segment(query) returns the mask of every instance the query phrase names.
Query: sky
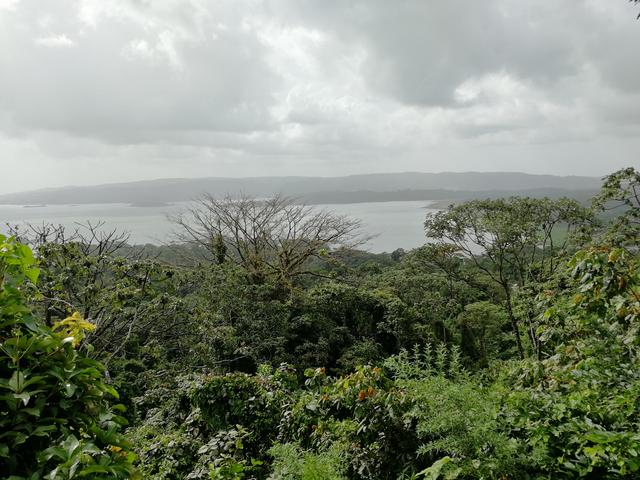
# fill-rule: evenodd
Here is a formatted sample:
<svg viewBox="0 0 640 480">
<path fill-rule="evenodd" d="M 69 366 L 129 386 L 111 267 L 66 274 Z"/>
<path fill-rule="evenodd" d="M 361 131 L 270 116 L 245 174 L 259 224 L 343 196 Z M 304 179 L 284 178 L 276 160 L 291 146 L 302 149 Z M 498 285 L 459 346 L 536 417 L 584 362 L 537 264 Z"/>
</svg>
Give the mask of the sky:
<svg viewBox="0 0 640 480">
<path fill-rule="evenodd" d="M 640 79 L 638 6 L 622 0 L 237 0 L 0 0 L 0 193 L 55 186 L 104 183 L 170 177 L 297 175 L 331 176 L 394 171 L 516 171 L 551 174 L 600 176 L 626 166 L 640 166 Z"/>
</svg>

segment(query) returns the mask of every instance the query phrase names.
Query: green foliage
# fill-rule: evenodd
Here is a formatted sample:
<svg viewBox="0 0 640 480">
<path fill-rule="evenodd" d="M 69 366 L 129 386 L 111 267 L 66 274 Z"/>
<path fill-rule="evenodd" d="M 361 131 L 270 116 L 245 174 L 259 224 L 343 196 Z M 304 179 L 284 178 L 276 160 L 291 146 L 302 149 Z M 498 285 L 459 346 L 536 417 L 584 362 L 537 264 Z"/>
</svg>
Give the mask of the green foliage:
<svg viewBox="0 0 640 480">
<path fill-rule="evenodd" d="M 632 478 L 640 477 L 640 283 L 638 245 L 638 172 L 627 168 L 608 177 L 594 208 L 622 207 L 602 230 L 591 213 L 572 201 L 517 198 L 467 202 L 427 218 L 428 233 L 443 241 L 406 252 L 376 255 L 346 249 L 327 255 L 324 245 L 313 244 L 310 258 L 279 275 L 260 262 L 275 261 L 273 248 L 255 236 L 259 257 L 237 262 L 238 249 L 221 234 L 214 236 L 204 265 L 195 258 L 205 247 L 189 244 L 154 249 L 154 260 L 113 236 L 65 239 L 59 230 L 55 242 L 39 241 L 36 259 L 25 245 L 0 237 L 0 470 L 21 478 L 135 478 L 132 461 L 144 479 L 305 480 Z M 132 423 L 123 440 L 120 413 Z M 116 388 L 123 406 L 110 406 Z M 293 253 L 287 241 L 279 251 Z"/>
<path fill-rule="evenodd" d="M 128 429 L 127 434 L 138 455 L 137 465 L 145 479 L 149 478 L 159 480 L 178 478 L 184 478 L 195 472 L 198 476 L 192 477 L 207 479 L 209 470 L 209 458 L 205 458 L 205 463 L 199 463 L 198 449 L 209 440 L 203 433 L 205 426 L 198 409 L 193 409 L 190 400 L 191 392 L 201 384 L 200 376 L 193 375 L 183 375 L 173 376 L 172 372 L 148 370 L 139 374 L 138 394 L 131 399 L 132 403 L 136 408 L 135 427 Z"/>
<path fill-rule="evenodd" d="M 194 329 L 197 333 L 194 350 L 197 354 L 197 361 L 205 363 L 210 359 L 212 368 L 220 362 L 232 370 L 254 373 L 259 363 L 270 362 L 276 365 L 286 360 L 287 322 L 292 313 L 294 299 L 289 297 L 276 285 L 265 283 L 255 285 L 241 268 L 229 262 L 189 272 L 189 294 L 187 301 L 194 306 Z"/>
<path fill-rule="evenodd" d="M 452 461 L 443 469 L 457 472 L 464 478 L 497 478 L 507 473 L 514 475 L 519 472 L 523 474 L 525 461 L 521 454 L 521 446 L 509 437 L 509 432 L 502 429 L 498 417 L 500 406 L 500 398 L 487 389 L 479 387 L 469 380 L 460 379 L 453 381 L 438 375 L 418 380 L 407 380 L 398 382 L 398 386 L 407 392 L 411 399 L 411 408 L 404 414 L 404 420 L 414 425 L 419 444 L 417 455 L 421 461 L 430 464 L 449 456 Z"/>
<path fill-rule="evenodd" d="M 162 343 L 165 357 L 174 361 L 181 361 L 193 354 L 188 346 L 197 333 L 191 320 L 195 311 L 184 300 L 185 292 L 189 287 L 176 268 L 163 265 L 151 260 L 121 257 L 119 245 L 107 240 L 92 244 L 80 240 L 55 243 L 45 243 L 38 245 L 38 263 L 42 273 L 37 305 L 50 326 L 77 310 L 97 328 L 87 338 L 95 348 L 94 357 L 100 356 L 108 365 L 112 358 L 128 351 L 133 352 L 151 343 Z"/>
<path fill-rule="evenodd" d="M 564 198 L 558 200 L 512 197 L 507 199 L 470 201 L 430 215 L 425 222 L 426 235 L 454 247 L 450 254 L 459 253 L 471 259 L 477 267 L 502 289 L 506 308 L 520 357 L 525 358 L 525 350 L 521 337 L 521 323 L 514 313 L 513 296 L 513 287 L 530 288 L 555 272 L 561 263 L 561 258 L 572 248 L 571 235 L 593 226 L 593 212 L 580 206 L 576 201 Z M 537 353 L 539 346 L 534 330 L 530 329 L 532 350 Z M 559 236 L 558 231 L 563 228 L 567 231 Z M 524 321 L 531 319 L 529 314 Z"/>
<path fill-rule="evenodd" d="M 306 451 L 294 444 L 276 444 L 268 452 L 273 458 L 273 470 L 268 479 L 273 480 L 346 480 L 345 469 L 345 453 L 349 446 L 337 444 L 332 446 L 329 450 L 321 452 Z"/>
<path fill-rule="evenodd" d="M 451 378 L 457 378 L 466 374 L 461 364 L 460 352 L 457 347 L 448 348 L 445 343 L 441 343 L 434 349 L 431 344 L 427 344 L 422 348 L 416 345 L 410 352 L 403 348 L 398 354 L 386 359 L 384 363 L 385 368 L 393 379 L 398 380 L 411 380 L 429 378 L 433 376 L 437 376 Z"/>
<path fill-rule="evenodd" d="M 508 319 L 504 308 L 486 301 L 467 304 L 458 316 L 458 324 L 461 335 L 461 347 L 466 357 L 477 365 L 487 366 L 490 361 L 501 357 L 506 352 L 510 353 L 508 347 L 509 342 L 505 335 L 508 328 Z"/>
<path fill-rule="evenodd" d="M 508 399 L 515 412 L 513 420 L 514 428 L 521 432 L 543 471 L 552 473 L 555 478 L 637 478 L 640 467 L 640 435 L 637 428 L 640 423 L 640 351 L 638 339 L 638 319 L 640 315 L 640 277 L 637 258 L 630 257 L 624 250 L 602 247 L 579 251 L 569 265 L 570 286 L 563 290 L 546 292 L 545 302 L 548 306 L 544 318 L 542 338 L 548 353 L 543 361 L 524 368 Z"/>
<path fill-rule="evenodd" d="M 424 349 L 415 348 L 412 353 L 404 351 L 386 361 L 385 366 L 395 378 L 395 385 L 404 392 L 408 407 L 403 416 L 404 421 L 414 428 L 417 441 L 416 460 L 411 468 L 426 464 L 440 465 L 429 471 L 432 476 L 441 471 L 447 474 L 446 478 L 457 478 L 458 474 L 465 478 L 496 478 L 507 472 L 521 472 L 525 461 L 521 456 L 520 447 L 500 425 L 498 414 L 500 407 L 500 396 L 491 390 L 478 386 L 461 367 L 459 353 L 455 348 L 450 351 L 441 343 L 437 348 L 433 349 L 428 345 Z"/>
<path fill-rule="evenodd" d="M 415 475 L 412 476 L 412 478 L 423 478 L 426 480 L 436 480 L 441 477 L 443 468 L 451 462 L 451 457 L 446 456 L 435 462 L 432 466 L 431 466 Z M 449 471 L 445 478 L 457 478 L 460 470 L 455 470 L 453 471 Z"/>
<path fill-rule="evenodd" d="M 397 352 L 400 346 L 413 344 L 415 336 L 409 320 L 413 317 L 407 306 L 394 292 L 384 289 L 372 290 L 361 288 L 357 288 L 334 282 L 327 282 L 309 290 L 307 294 L 301 297 L 299 307 L 300 315 L 295 317 L 289 327 L 287 347 L 296 355 L 289 362 L 304 367 L 324 366 L 334 373 L 340 366 L 344 372 L 358 365 L 381 361 L 383 357 Z"/>
<path fill-rule="evenodd" d="M 323 369 L 308 372 L 307 391 L 303 392 L 283 415 L 280 437 L 282 441 L 298 444 L 304 448 L 322 453 L 336 444 L 349 445 L 346 460 L 348 464 L 347 477 L 360 479 L 371 478 L 393 478 L 410 460 L 415 450 L 415 436 L 401 419 L 406 407 L 404 396 L 384 374 L 380 368 L 362 367 L 349 375 L 335 379 L 326 376 Z"/>
<path fill-rule="evenodd" d="M 139 427 L 129 432 L 135 443 L 140 457 L 140 467 L 146 478 L 157 479 L 186 478 L 190 479 L 264 477 L 267 467 L 262 463 L 266 460 L 268 447 L 275 441 L 283 403 L 290 391 L 297 386 L 297 380 L 288 366 L 282 365 L 274 371 L 268 367 L 261 367 L 261 375 L 253 376 L 238 373 L 226 375 L 194 375 L 177 378 L 163 377 L 161 384 L 141 397 L 135 399 L 140 412 L 146 412 Z"/>
<path fill-rule="evenodd" d="M 340 452 L 345 465 L 345 478 L 362 479 L 396 479 L 403 475 L 415 475 L 445 457 L 450 457 L 451 463 L 444 468 L 448 475 L 459 474 L 464 478 L 496 478 L 506 472 L 523 472 L 527 463 L 522 448 L 499 423 L 500 396 L 491 390 L 477 386 L 461 368 L 459 353 L 442 345 L 436 348 L 416 349 L 411 353 L 404 351 L 386 361 L 384 366 L 393 376 L 388 378 L 380 368 L 361 367 L 352 374 L 337 378 L 327 377 L 322 369 L 308 372 L 307 388 L 282 416 L 280 442 L 288 442 L 285 452 L 293 452 L 297 448 L 321 456 L 334 449 Z M 304 453 L 300 453 L 297 463 L 290 459 L 282 462 L 277 471 L 301 471 Z M 281 454 L 287 458 L 296 456 Z"/>
<path fill-rule="evenodd" d="M 617 171 L 606 177 L 600 194 L 593 199 L 593 207 L 601 212 L 618 213 L 611 220 L 605 238 L 610 243 L 621 246 L 637 247 L 638 236 L 640 232 L 640 171 L 631 167 Z"/>
<path fill-rule="evenodd" d="M 206 463 L 202 460 L 202 456 L 207 456 L 212 459 L 208 464 L 210 469 L 209 478 L 212 480 L 240 480 L 245 478 L 255 471 L 259 472 L 259 468 L 263 463 L 258 460 L 254 460 L 248 461 L 243 458 L 243 440 L 249 436 L 249 432 L 239 425 L 238 427 L 225 431 L 221 431 L 212 438 L 208 443 L 204 445 L 198 450 L 198 454 L 201 456 L 200 463 Z M 187 478 L 197 478 L 191 475 Z"/>
<path fill-rule="evenodd" d="M 216 432 L 233 425 L 239 425 L 249 429 L 249 433 L 244 440 L 245 450 L 249 455 L 257 455 L 264 446 L 270 444 L 275 438 L 278 425 L 283 393 L 277 389 L 277 385 L 269 383 L 269 379 L 237 373 L 223 376 L 213 376 L 206 379 L 202 386 L 195 391 L 192 398 L 193 404 L 201 411 L 202 417 L 211 431 Z"/>
<path fill-rule="evenodd" d="M 118 431 L 125 420 L 115 413 L 119 406 L 111 407 L 109 397 L 117 398 L 117 392 L 103 380 L 104 368 L 99 362 L 90 359 L 75 347 L 82 335 L 83 320 L 78 316 L 68 319 L 63 324 L 60 332 L 55 332 L 33 314 L 27 304 L 27 296 L 32 293 L 39 273 L 30 249 L 0 235 L 0 471 L 14 479 L 65 478 L 87 477 L 94 478 L 133 478 L 137 476 L 131 465 L 133 457 L 129 452 L 129 445 Z"/>
</svg>

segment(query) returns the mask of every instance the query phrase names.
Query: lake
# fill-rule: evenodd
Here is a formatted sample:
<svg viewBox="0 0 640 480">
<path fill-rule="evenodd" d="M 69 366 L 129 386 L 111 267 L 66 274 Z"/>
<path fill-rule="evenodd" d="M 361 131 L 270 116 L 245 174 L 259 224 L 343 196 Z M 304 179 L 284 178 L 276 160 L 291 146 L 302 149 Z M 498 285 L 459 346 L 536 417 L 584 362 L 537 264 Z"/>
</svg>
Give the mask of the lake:
<svg viewBox="0 0 640 480">
<path fill-rule="evenodd" d="M 0 231 L 6 232 L 5 224 L 40 223 L 52 223 L 72 227 L 78 222 L 106 222 L 105 228 L 130 232 L 130 243 L 143 244 L 147 243 L 158 244 L 166 243 L 170 240 L 174 227 L 167 219 L 167 215 L 184 208 L 187 204 L 181 202 L 165 206 L 141 207 L 121 204 L 57 205 L 26 207 L 14 205 L 0 205 Z M 427 213 L 438 211 L 429 207 L 430 201 L 400 201 L 396 202 L 375 202 L 348 204 L 320 205 L 314 206 L 362 220 L 365 233 L 376 236 L 367 243 L 364 248 L 375 253 L 390 252 L 398 248 L 410 249 L 425 244 L 423 225 Z"/>
</svg>

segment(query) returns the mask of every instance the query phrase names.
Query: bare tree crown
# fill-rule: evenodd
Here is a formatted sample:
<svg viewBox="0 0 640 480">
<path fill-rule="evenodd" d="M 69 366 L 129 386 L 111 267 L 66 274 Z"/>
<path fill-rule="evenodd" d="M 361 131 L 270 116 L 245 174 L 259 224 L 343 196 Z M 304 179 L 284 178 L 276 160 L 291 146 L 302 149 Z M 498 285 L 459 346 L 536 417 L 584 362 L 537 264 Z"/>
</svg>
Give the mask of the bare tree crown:
<svg viewBox="0 0 640 480">
<path fill-rule="evenodd" d="M 197 199 L 191 207 L 169 218 L 179 227 L 176 236 L 179 241 L 195 243 L 205 248 L 213 259 L 232 261 L 240 265 L 252 274 L 264 274 L 275 275 L 286 281 L 305 273 L 306 262 L 312 257 L 322 255 L 341 248 L 355 248 L 368 240 L 361 233 L 361 222 L 329 211 L 297 203 L 293 199 L 279 195 L 264 200 L 248 196 L 227 196 L 220 198 L 207 194 Z"/>
</svg>

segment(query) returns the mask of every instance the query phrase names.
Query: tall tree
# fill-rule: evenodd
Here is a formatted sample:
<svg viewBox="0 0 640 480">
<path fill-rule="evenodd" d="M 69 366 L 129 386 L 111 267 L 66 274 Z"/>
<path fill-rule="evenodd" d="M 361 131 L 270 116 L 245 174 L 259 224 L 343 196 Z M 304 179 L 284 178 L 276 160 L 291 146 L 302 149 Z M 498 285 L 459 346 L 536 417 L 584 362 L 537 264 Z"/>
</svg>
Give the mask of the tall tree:
<svg viewBox="0 0 640 480">
<path fill-rule="evenodd" d="M 640 235 L 640 172 L 631 167 L 613 173 L 605 177 L 602 189 L 599 195 L 594 198 L 593 205 L 596 210 L 613 213 L 615 216 L 609 225 L 607 233 L 608 240 L 616 245 L 637 247 L 637 240 Z"/>
<path fill-rule="evenodd" d="M 268 277 L 275 277 L 288 286 L 298 276 L 311 273 L 307 268 L 308 260 L 314 257 L 331 255 L 332 251 L 341 248 L 353 248 L 367 241 L 360 231 L 361 221 L 316 208 L 295 203 L 292 199 L 278 195 L 268 199 L 259 199 L 247 196 L 216 198 L 210 194 L 199 198 L 193 205 L 171 219 L 179 228 L 178 239 L 185 242 L 191 242 L 204 247 L 211 257 L 219 262 L 224 259 L 238 264 L 244 268 L 254 280 L 259 282 Z M 224 248 L 220 245 L 223 240 Z"/>
<path fill-rule="evenodd" d="M 553 200 L 513 197 L 508 199 L 470 201 L 433 214 L 429 214 L 425 222 L 425 229 L 428 237 L 455 246 L 457 254 L 470 258 L 476 266 L 498 284 L 504 293 L 505 305 L 520 356 L 524 359 L 524 350 L 521 339 L 519 325 L 514 309 L 513 298 L 514 286 L 523 287 L 542 280 L 558 267 L 557 257 L 567 250 L 572 232 L 591 223 L 593 219 L 591 212 L 570 199 Z M 534 329 L 530 328 L 529 333 L 533 348 L 537 349 L 537 340 Z"/>
</svg>

